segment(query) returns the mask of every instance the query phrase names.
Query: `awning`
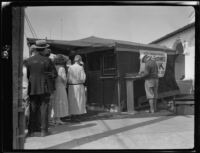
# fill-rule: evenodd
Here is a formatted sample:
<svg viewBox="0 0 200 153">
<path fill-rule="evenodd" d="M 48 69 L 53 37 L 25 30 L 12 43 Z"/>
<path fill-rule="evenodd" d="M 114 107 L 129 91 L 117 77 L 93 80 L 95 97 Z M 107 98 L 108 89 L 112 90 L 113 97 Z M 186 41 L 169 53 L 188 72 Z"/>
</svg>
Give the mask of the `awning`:
<svg viewBox="0 0 200 153">
<path fill-rule="evenodd" d="M 137 43 L 133 42 L 117 40 L 109 39 L 105 39 L 92 36 L 90 37 L 78 40 L 67 41 L 59 40 L 47 40 L 47 42 L 50 46 L 52 50 L 52 53 L 59 54 L 57 53 L 69 55 L 71 50 L 77 51 L 75 52 L 79 54 L 84 53 L 88 53 L 93 52 L 104 51 L 112 49 L 115 49 L 115 51 L 122 51 L 135 52 L 139 52 L 141 49 L 144 50 L 164 51 L 168 53 L 169 54 L 175 54 L 175 51 L 164 46 L 155 45 L 151 44 L 150 45 Z M 29 45 L 34 44 L 37 39 L 31 38 L 27 38 L 27 41 Z"/>
</svg>

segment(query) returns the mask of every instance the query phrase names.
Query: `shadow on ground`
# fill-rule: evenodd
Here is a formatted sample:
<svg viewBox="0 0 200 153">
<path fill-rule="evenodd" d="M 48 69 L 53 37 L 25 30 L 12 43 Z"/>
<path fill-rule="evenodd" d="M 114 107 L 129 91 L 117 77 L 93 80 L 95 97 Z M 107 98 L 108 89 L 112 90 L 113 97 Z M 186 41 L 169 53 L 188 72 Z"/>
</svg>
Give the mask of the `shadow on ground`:
<svg viewBox="0 0 200 153">
<path fill-rule="evenodd" d="M 67 142 L 64 142 L 64 143 L 49 147 L 45 149 L 71 149 L 76 147 L 82 145 L 98 140 L 103 138 L 118 134 L 119 133 L 134 129 L 138 128 L 159 122 L 170 119 L 176 116 L 161 116 L 161 117 L 147 121 L 140 123 L 130 125 L 125 127 L 119 128 L 112 130 L 111 130 L 104 132 L 92 135 L 83 137 L 77 139 L 77 138 Z"/>
<path fill-rule="evenodd" d="M 101 111 L 91 110 L 87 110 L 87 113 L 80 116 L 80 120 L 83 122 L 85 121 L 102 120 L 118 119 L 129 118 L 140 118 L 155 117 L 164 116 L 175 115 L 174 112 L 170 111 L 168 105 L 164 103 L 158 103 L 158 111 L 156 113 L 152 114 L 147 112 L 148 108 L 148 107 L 138 110 L 137 110 L 135 114 L 133 114 L 125 112 L 109 112 Z M 63 121 L 70 122 L 70 121 L 69 117 L 66 117 L 62 119 Z"/>
<path fill-rule="evenodd" d="M 53 132 L 52 134 L 56 134 L 61 133 L 66 131 L 70 131 L 80 129 L 89 127 L 97 125 L 94 123 L 90 123 L 83 125 L 81 125 L 81 122 L 85 122 L 89 121 L 102 120 L 108 120 L 119 119 L 138 118 L 157 117 L 161 117 L 172 116 L 176 115 L 172 112 L 166 109 L 159 107 L 159 111 L 155 113 L 149 113 L 144 110 L 138 110 L 136 114 L 132 114 L 125 112 L 109 112 L 101 111 L 87 110 L 87 113 L 83 115 L 80 116 L 80 120 L 82 121 L 77 123 L 72 123 L 70 122 L 70 118 L 68 117 L 63 118 L 62 120 L 66 122 L 66 125 L 52 126 L 51 127 L 51 128 Z"/>
<path fill-rule="evenodd" d="M 68 123 L 70 124 L 56 126 L 52 126 L 50 129 L 50 130 L 52 133 L 52 135 L 68 131 L 69 132 L 75 130 L 86 128 L 94 126 L 96 126 L 96 123 L 90 123 L 82 125 L 80 124 L 76 124 Z"/>
<path fill-rule="evenodd" d="M 175 115 L 174 112 L 164 109 L 160 110 L 160 108 L 158 111 L 154 113 L 149 113 L 145 111 L 147 110 L 137 110 L 135 114 L 133 114 L 126 112 L 110 112 L 100 111 L 88 110 L 86 114 L 80 116 L 80 120 L 83 122 L 85 121 L 102 120 L 120 119 L 127 118 L 142 118 L 153 117 L 166 116 Z M 63 120 L 68 122 L 69 120 L 69 118 L 67 117 L 65 118 L 63 118 Z"/>
<path fill-rule="evenodd" d="M 115 112 L 117 113 L 109 112 L 103 112 L 87 111 L 89 112 L 81 117 L 82 121 L 100 120 L 108 120 L 113 119 L 134 118 L 141 118 L 154 117 L 165 116 L 174 115 L 174 113 L 173 112 L 165 111 L 166 110 L 162 111 L 164 110 L 157 112 L 153 114 L 143 111 L 139 111 L 135 114 L 131 114 L 126 112 Z"/>
</svg>

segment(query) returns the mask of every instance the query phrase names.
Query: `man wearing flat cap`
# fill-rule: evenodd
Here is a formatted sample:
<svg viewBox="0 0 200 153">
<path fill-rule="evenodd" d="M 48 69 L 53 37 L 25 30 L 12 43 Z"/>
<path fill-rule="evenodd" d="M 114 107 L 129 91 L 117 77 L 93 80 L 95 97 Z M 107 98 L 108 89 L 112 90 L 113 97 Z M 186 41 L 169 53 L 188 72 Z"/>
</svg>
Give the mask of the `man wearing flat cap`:
<svg viewBox="0 0 200 153">
<path fill-rule="evenodd" d="M 79 118 L 80 117 L 79 115 L 86 113 L 86 100 L 85 89 L 84 84 L 86 79 L 86 75 L 84 71 L 84 69 L 80 64 L 82 60 L 81 56 L 80 55 L 76 55 L 74 59 L 74 64 L 69 67 L 68 70 L 67 78 L 68 82 L 68 92 L 69 108 L 69 112 L 72 116 L 72 121 L 80 121 Z"/>
<path fill-rule="evenodd" d="M 152 113 L 156 112 L 157 107 L 156 106 L 158 94 L 158 69 L 156 61 L 153 59 L 148 55 L 143 55 L 139 57 L 144 64 L 145 62 L 144 71 L 140 72 L 140 74 L 145 80 L 145 86 L 146 96 L 149 102 L 150 107 L 150 111 L 148 112 Z"/>
<path fill-rule="evenodd" d="M 41 136 L 46 136 L 48 133 L 48 106 L 50 95 L 54 90 L 54 87 L 49 80 L 57 77 L 57 73 L 54 66 L 52 62 L 49 58 L 44 56 L 43 53 L 49 46 L 46 42 L 45 40 L 37 40 L 35 46 L 35 48 L 38 53 L 34 55 L 27 59 L 27 72 L 30 85 L 29 89 L 30 105 L 30 115 L 28 127 L 28 135 L 31 136 L 35 133 L 34 132 L 38 131 L 38 125 L 40 125 L 39 121 L 40 123 L 41 121 Z M 40 114 L 40 116 L 38 119 L 38 114 Z"/>
</svg>

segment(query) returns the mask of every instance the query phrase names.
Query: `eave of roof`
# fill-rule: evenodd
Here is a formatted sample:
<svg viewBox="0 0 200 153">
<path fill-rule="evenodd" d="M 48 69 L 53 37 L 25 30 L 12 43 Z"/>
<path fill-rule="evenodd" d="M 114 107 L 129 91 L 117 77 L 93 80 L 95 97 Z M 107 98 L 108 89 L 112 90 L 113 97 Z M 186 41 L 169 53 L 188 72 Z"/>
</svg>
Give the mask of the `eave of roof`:
<svg viewBox="0 0 200 153">
<path fill-rule="evenodd" d="M 153 50 L 158 51 L 160 50 L 165 51 L 169 53 L 175 53 L 175 51 L 171 49 L 164 46 L 157 45 L 153 44 L 144 44 L 127 41 L 118 40 L 110 39 L 106 39 L 92 36 L 82 39 L 69 41 L 57 40 L 47 40 L 47 44 L 48 43 L 55 47 L 62 46 L 64 46 L 61 48 L 68 50 L 67 47 L 67 46 L 71 48 L 72 47 L 78 47 L 79 49 L 87 47 L 88 48 L 106 48 L 104 47 L 110 48 L 117 47 L 123 48 L 119 51 L 122 51 L 127 49 L 130 51 L 134 51 L 142 49 Z M 30 44 L 34 43 L 37 39 L 31 38 L 27 38 L 27 40 Z"/>
<path fill-rule="evenodd" d="M 192 23 L 191 23 L 187 25 L 172 32 L 168 34 L 167 34 L 164 36 L 160 38 L 149 43 L 150 44 L 154 44 L 166 39 L 181 32 L 190 28 L 194 26 L 195 26 L 195 22 L 194 22 Z"/>
</svg>

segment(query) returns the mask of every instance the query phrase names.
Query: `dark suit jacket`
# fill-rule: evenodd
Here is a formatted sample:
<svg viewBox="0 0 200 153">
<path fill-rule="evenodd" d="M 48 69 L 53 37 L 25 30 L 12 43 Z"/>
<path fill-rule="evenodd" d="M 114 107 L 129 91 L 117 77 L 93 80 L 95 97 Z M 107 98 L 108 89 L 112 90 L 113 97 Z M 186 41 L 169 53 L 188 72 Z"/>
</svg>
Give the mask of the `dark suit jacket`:
<svg viewBox="0 0 200 153">
<path fill-rule="evenodd" d="M 27 65 L 29 84 L 29 95 L 34 95 L 47 94 L 51 94 L 55 89 L 55 81 L 54 81 L 57 76 L 57 72 L 52 61 L 47 57 L 41 56 L 43 55 L 38 54 L 38 55 L 33 56 L 28 59 L 27 60 Z"/>
</svg>

